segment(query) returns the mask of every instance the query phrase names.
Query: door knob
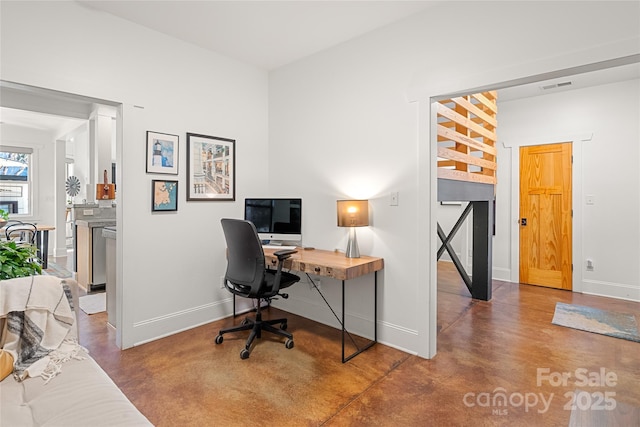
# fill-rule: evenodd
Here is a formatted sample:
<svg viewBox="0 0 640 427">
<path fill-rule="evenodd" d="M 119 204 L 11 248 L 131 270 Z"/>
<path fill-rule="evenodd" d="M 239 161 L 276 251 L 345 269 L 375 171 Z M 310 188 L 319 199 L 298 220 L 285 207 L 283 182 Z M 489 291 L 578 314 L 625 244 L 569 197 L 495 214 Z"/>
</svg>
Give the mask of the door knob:
<svg viewBox="0 0 640 427">
<path fill-rule="evenodd" d="M 526 226 L 527 224 L 527 218 L 521 218 L 520 221 L 520 225 L 522 226 Z"/>
</svg>

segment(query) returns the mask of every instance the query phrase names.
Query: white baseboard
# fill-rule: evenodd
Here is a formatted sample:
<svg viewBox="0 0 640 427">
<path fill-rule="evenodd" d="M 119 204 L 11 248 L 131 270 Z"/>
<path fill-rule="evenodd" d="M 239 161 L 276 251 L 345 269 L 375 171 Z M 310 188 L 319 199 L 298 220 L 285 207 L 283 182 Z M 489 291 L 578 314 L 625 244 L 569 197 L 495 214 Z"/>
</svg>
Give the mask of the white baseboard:
<svg viewBox="0 0 640 427">
<path fill-rule="evenodd" d="M 53 256 L 56 257 L 64 257 L 68 256 L 68 251 L 66 247 L 64 248 L 59 248 L 55 247 L 53 251 Z"/>
<path fill-rule="evenodd" d="M 167 315 L 138 322 L 133 325 L 133 338 L 126 340 L 136 346 L 197 327 L 230 316 L 232 309 L 232 296 L 215 303 L 207 304 Z M 287 300 L 279 300 L 273 301 L 272 305 L 289 312 L 335 328 L 340 330 L 340 324 L 326 305 L 317 303 L 317 301 L 302 297 Z M 417 330 L 410 329 L 379 320 L 377 334 L 378 342 L 411 354 L 417 354 Z M 373 317 L 347 312 L 345 321 L 348 332 L 373 340 Z M 246 311 L 251 308 L 250 300 L 236 299 L 236 305 L 237 314 Z M 212 331 L 212 340 L 217 331 Z M 336 310 L 336 314 L 340 317 L 341 313 Z"/>
<path fill-rule="evenodd" d="M 410 329 L 379 320 L 378 323 L 378 342 L 388 346 L 410 354 L 417 355 L 418 339 L 418 331 L 414 329 Z"/>
<path fill-rule="evenodd" d="M 274 306 L 286 311 L 335 328 L 340 330 L 340 324 L 331 311 L 323 302 L 301 296 L 290 296 L 289 300 L 280 300 L 273 302 Z M 418 338 L 418 331 L 383 321 L 378 316 L 377 329 L 377 342 L 411 354 L 417 354 Z M 354 313 L 347 309 L 345 317 L 346 328 L 349 332 L 373 340 L 373 315 Z M 341 317 L 341 312 L 334 306 L 337 317 Z"/>
<path fill-rule="evenodd" d="M 640 302 L 640 287 L 632 285 L 609 282 L 590 280 L 583 280 L 582 283 L 581 289 L 574 285 L 574 292 L 584 293 L 587 294 L 627 300 L 631 301 Z M 510 278 L 511 273 L 509 269 L 493 268 L 493 279 L 508 282 L 517 283 L 519 282 L 512 282 Z"/>
<path fill-rule="evenodd" d="M 132 337 L 126 339 L 126 341 L 132 343 L 132 346 L 136 346 L 197 327 L 230 316 L 232 309 L 232 296 L 228 298 L 212 303 L 142 321 L 133 324 Z M 246 307 L 237 307 L 238 312 L 248 309 Z M 212 331 L 212 339 L 216 332 Z M 123 347 L 128 348 L 123 341 Z"/>
<path fill-rule="evenodd" d="M 492 267 L 492 278 L 498 280 L 510 282 L 511 280 L 511 269 L 508 268 Z M 470 277 L 472 276 L 472 265 L 466 265 L 465 270 Z M 454 263 L 449 259 L 443 259 L 444 255 L 438 262 L 445 262 Z"/>
<path fill-rule="evenodd" d="M 232 311 L 232 296 L 214 303 L 207 304 L 158 317 L 134 323 L 131 334 L 126 341 L 134 346 L 139 345 L 203 325 L 229 316 Z M 289 312 L 338 329 L 340 325 L 323 301 L 306 293 L 300 295 L 291 295 L 289 300 L 278 300 L 273 302 L 274 306 Z M 378 319 L 378 342 L 411 354 L 417 354 L 418 342 L 418 331 Z M 585 280 L 582 284 L 582 293 L 640 302 L 640 290 L 638 286 L 601 281 Z M 373 315 L 350 312 L 347 307 L 346 320 L 347 329 L 352 333 L 371 339 L 373 338 Z M 493 269 L 494 279 L 509 281 L 509 269 Z M 237 299 L 237 313 L 249 310 L 250 300 Z M 337 317 L 341 316 L 340 312 L 336 311 Z"/>
<path fill-rule="evenodd" d="M 640 302 L 640 287 L 632 285 L 592 280 L 583 280 L 582 285 L 582 293 L 626 300 Z"/>
<path fill-rule="evenodd" d="M 511 269 L 494 267 L 492 269 L 492 278 L 498 280 L 509 282 L 511 281 Z"/>
</svg>

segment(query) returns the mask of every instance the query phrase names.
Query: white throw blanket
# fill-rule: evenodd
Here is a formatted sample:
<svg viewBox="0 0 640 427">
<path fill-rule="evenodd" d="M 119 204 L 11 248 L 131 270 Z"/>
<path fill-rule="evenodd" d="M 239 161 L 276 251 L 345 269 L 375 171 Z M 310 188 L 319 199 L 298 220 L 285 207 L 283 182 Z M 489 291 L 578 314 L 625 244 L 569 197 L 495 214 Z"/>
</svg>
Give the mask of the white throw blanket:
<svg viewBox="0 0 640 427">
<path fill-rule="evenodd" d="M 41 376 L 48 381 L 61 372 L 62 363 L 73 358 L 79 358 L 78 353 L 80 349 L 75 331 L 75 317 L 70 289 L 64 280 L 53 276 L 29 276 L 29 277 L 0 281 L 0 317 L 7 317 L 7 332 L 3 349 L 13 354 L 14 362 L 14 376 L 18 382 L 28 377 Z"/>
</svg>

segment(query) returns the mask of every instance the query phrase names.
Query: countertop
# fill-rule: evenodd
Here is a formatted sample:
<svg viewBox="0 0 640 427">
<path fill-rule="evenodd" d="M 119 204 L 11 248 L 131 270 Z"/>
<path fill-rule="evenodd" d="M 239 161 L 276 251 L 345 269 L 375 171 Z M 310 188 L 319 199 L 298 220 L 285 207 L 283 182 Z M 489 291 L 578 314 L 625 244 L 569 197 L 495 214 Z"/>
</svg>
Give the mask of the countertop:
<svg viewBox="0 0 640 427">
<path fill-rule="evenodd" d="M 83 226 L 91 228 L 111 226 L 115 226 L 117 221 L 113 218 L 97 218 L 95 219 L 76 219 L 74 223 L 78 226 Z"/>
<path fill-rule="evenodd" d="M 77 204 L 67 205 L 67 208 L 98 208 L 102 206 L 98 203 L 81 203 Z M 116 203 L 112 202 L 110 207 L 116 207 Z"/>
</svg>

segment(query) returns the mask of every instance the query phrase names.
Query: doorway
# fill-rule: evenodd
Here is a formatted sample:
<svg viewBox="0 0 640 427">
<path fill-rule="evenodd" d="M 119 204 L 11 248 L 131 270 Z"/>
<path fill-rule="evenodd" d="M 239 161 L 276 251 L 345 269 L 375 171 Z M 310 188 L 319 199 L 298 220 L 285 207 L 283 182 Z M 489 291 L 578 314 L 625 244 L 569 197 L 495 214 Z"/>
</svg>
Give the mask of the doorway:
<svg viewBox="0 0 640 427">
<path fill-rule="evenodd" d="M 112 168 L 113 160 L 117 155 L 122 143 L 122 107 L 121 103 L 12 82 L 0 80 L 0 110 L 18 112 L 16 118 L 20 118 L 21 122 L 12 123 L 11 116 L 3 114 L 3 124 L 46 130 L 53 135 L 72 135 L 77 138 L 77 130 L 82 123 L 87 123 L 97 115 L 105 116 L 107 112 L 112 113 L 109 117 L 113 116 L 115 133 L 115 144 L 110 149 L 111 158 L 108 159 L 108 168 Z M 39 211 L 37 217 L 55 224 L 55 248 L 62 248 L 62 252 L 54 251 L 52 260 L 61 268 L 51 273 L 59 277 L 73 277 L 75 251 L 69 251 L 69 227 L 73 229 L 67 208 L 66 181 L 70 174 L 78 175 L 79 163 L 70 163 L 65 139 L 52 138 L 53 151 L 50 147 L 39 148 L 55 152 L 53 159 L 45 158 L 55 163 L 53 167 L 54 179 L 42 176 L 42 180 L 48 179 L 49 187 L 44 192 L 42 183 L 38 182 L 39 192 L 34 194 L 34 198 L 50 198 L 53 193 L 54 205 L 53 213 Z M 83 148 L 80 153 L 81 144 L 76 142 L 74 152 L 76 158 L 89 158 L 91 150 Z M 80 186 L 91 186 L 90 182 L 93 172 L 89 171 Z M 121 347 L 121 329 L 115 331 L 115 344 Z M 116 306 L 122 307 L 122 292 L 116 292 Z M 63 131 L 58 129 L 60 123 L 64 123 Z M 121 317 L 121 309 L 117 310 Z M 72 127 L 66 123 L 71 122 Z M 46 205 L 41 202 L 40 206 Z"/>
<path fill-rule="evenodd" d="M 520 147 L 520 154 L 520 282 L 558 289 L 572 290 L 572 143 L 562 143 Z"/>
</svg>

